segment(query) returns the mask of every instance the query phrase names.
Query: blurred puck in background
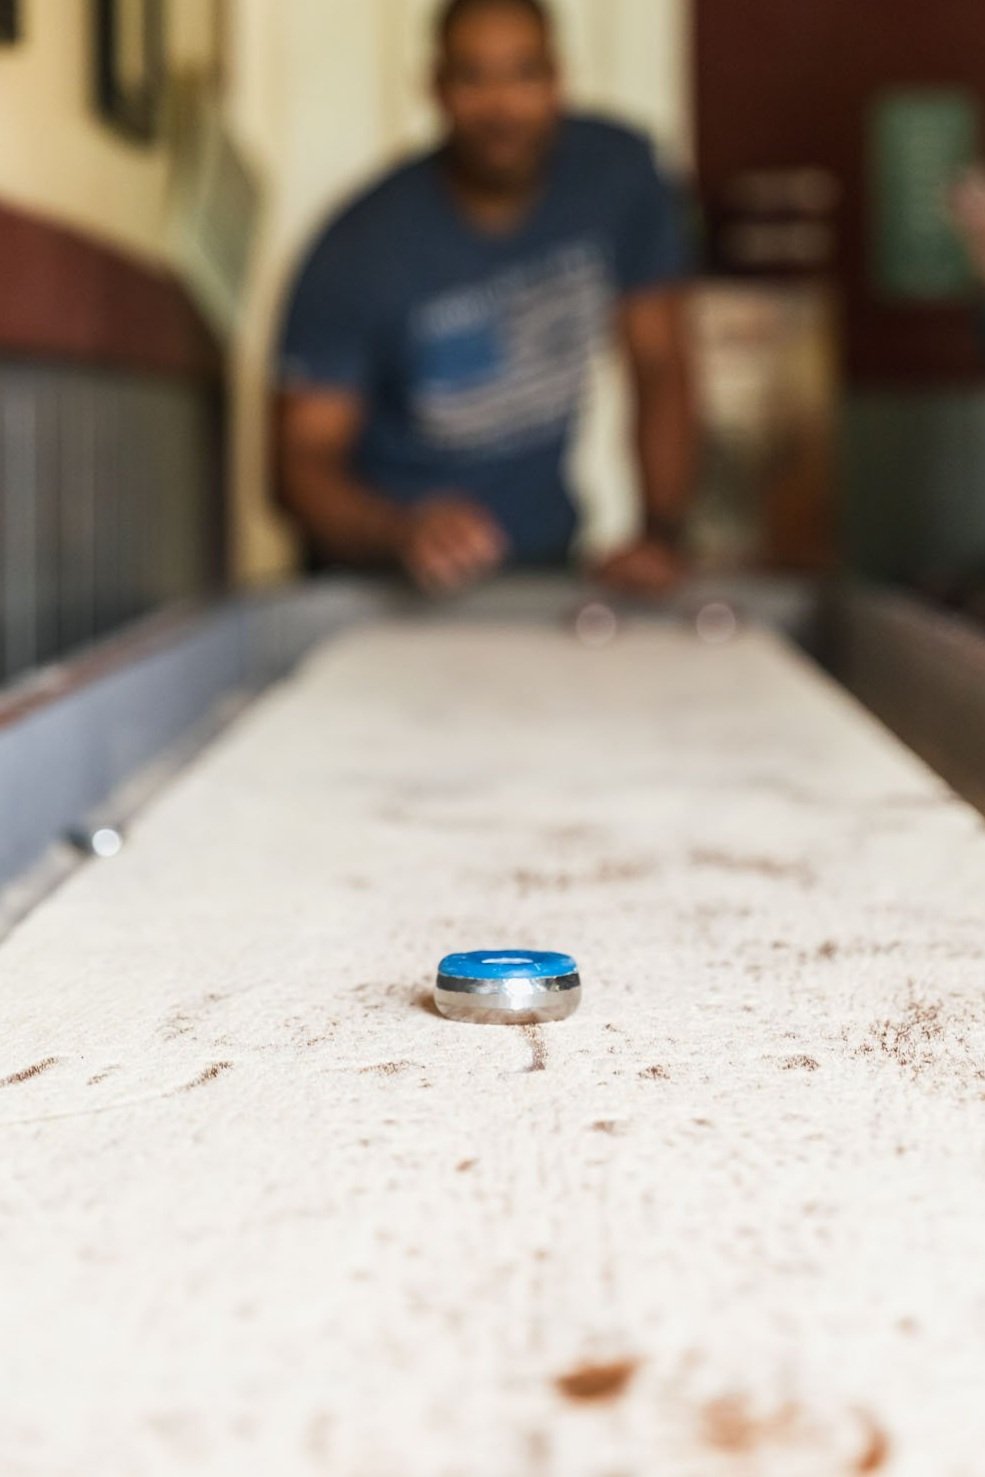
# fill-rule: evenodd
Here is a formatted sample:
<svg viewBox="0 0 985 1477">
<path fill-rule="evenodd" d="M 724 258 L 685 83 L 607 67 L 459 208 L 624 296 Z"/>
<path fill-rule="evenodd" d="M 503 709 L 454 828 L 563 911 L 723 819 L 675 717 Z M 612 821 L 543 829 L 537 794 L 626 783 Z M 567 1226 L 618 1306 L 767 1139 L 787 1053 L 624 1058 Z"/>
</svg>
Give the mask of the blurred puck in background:
<svg viewBox="0 0 985 1477">
<path fill-rule="evenodd" d="M 692 619 L 696 635 L 703 644 L 714 646 L 726 645 L 735 639 L 740 629 L 740 621 L 737 611 L 731 603 L 723 600 L 710 600 L 699 605 L 694 610 Z"/>
<path fill-rule="evenodd" d="M 585 603 L 577 609 L 572 619 L 572 627 L 576 640 L 584 647 L 595 650 L 603 649 L 612 643 L 619 634 L 620 625 L 618 617 L 612 607 L 605 601 L 593 600 Z"/>
</svg>

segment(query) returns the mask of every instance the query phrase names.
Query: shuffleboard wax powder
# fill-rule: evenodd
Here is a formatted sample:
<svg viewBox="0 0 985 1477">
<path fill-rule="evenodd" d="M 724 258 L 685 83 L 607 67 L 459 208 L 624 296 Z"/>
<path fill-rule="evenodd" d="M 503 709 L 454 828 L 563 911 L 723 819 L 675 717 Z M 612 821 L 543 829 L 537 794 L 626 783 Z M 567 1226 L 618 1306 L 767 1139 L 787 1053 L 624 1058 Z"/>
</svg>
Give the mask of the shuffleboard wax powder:
<svg viewBox="0 0 985 1477">
<path fill-rule="evenodd" d="M 491 950 L 448 955 L 439 966 L 434 997 L 437 1010 L 451 1020 L 487 1024 L 538 1024 L 566 1019 L 576 1011 L 581 1001 L 581 982 L 577 963 L 570 955 L 552 952 L 517 950 Z"/>
</svg>

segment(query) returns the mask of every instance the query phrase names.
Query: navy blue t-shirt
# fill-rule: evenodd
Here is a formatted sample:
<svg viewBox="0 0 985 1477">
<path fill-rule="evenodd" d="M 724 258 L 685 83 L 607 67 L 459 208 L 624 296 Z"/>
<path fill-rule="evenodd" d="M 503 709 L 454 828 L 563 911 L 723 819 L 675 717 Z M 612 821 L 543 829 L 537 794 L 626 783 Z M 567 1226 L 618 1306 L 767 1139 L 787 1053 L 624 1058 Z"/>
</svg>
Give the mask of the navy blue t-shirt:
<svg viewBox="0 0 985 1477">
<path fill-rule="evenodd" d="M 523 225 L 508 234 L 492 234 L 470 223 L 450 192 L 439 152 L 416 158 L 383 179 L 320 232 L 303 265 L 282 332 L 279 373 L 282 386 L 346 387 L 364 394 L 368 415 L 353 469 L 374 489 L 404 504 L 438 493 L 467 495 L 488 508 L 506 531 L 518 562 L 549 562 L 564 558 L 575 530 L 575 514 L 564 477 L 565 456 L 593 350 L 610 329 L 613 310 L 620 296 L 680 279 L 688 266 L 679 194 L 657 167 L 647 139 L 623 127 L 593 119 L 567 118 L 555 143 L 545 190 Z"/>
</svg>

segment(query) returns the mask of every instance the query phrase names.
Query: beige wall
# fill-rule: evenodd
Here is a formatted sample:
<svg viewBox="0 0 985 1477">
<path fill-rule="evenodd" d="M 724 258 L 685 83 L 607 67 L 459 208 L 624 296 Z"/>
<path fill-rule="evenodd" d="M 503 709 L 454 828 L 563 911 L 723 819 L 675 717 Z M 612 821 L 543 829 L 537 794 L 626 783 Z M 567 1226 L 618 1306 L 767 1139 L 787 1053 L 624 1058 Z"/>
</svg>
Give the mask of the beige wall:
<svg viewBox="0 0 985 1477">
<path fill-rule="evenodd" d="M 426 100 L 427 28 L 434 0 L 240 0 L 233 14 L 234 50 L 238 50 L 233 103 L 241 130 L 257 140 L 269 163 L 270 200 L 263 242 L 237 355 L 235 544 L 237 568 L 245 579 L 276 576 L 290 556 L 291 543 L 267 506 L 262 405 L 269 339 L 287 279 L 300 247 L 324 212 L 380 163 L 427 138 L 434 124 Z M 687 88 L 687 14 L 690 0 L 558 0 L 575 101 L 616 110 L 650 128 L 670 158 L 685 164 L 691 155 L 690 104 Z M 599 537 L 612 541 L 627 525 L 632 498 L 632 472 L 618 456 L 618 425 L 625 410 L 611 366 L 601 369 L 579 461 Z"/>
<path fill-rule="evenodd" d="M 107 239 L 153 262 L 166 259 L 164 216 L 168 179 L 168 162 L 165 147 L 143 148 L 125 140 L 97 118 L 91 102 L 91 5 L 88 0 L 33 0 L 25 7 L 25 37 L 20 44 L 0 50 L 0 198 Z M 211 47 L 210 0 L 174 0 L 169 11 L 169 52 L 179 64 L 200 60 Z"/>
</svg>

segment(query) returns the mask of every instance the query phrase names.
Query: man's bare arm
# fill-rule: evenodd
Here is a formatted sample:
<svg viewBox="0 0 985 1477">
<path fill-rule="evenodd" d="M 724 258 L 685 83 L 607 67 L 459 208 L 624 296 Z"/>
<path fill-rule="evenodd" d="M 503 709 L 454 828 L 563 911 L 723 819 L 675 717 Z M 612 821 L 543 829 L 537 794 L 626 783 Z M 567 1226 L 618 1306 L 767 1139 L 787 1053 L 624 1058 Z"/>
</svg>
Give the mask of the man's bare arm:
<svg viewBox="0 0 985 1477">
<path fill-rule="evenodd" d="M 279 500 L 308 536 L 327 554 L 347 564 L 395 564 L 407 531 L 408 513 L 360 483 L 351 473 L 351 459 L 363 425 L 364 409 L 360 396 L 348 390 L 287 390 L 279 396 L 276 437 L 278 451 L 276 473 Z"/>
<path fill-rule="evenodd" d="M 684 290 L 653 290 L 629 296 L 621 306 L 620 325 L 636 398 L 636 437 L 649 535 L 659 542 L 663 532 L 670 538 L 683 522 L 695 480 L 698 450 L 698 428 Z"/>
<path fill-rule="evenodd" d="M 679 581 L 685 569 L 677 547 L 694 480 L 697 457 L 697 426 L 687 347 L 685 303 L 682 293 L 664 290 L 639 293 L 627 298 L 621 307 L 619 327 L 635 393 L 637 451 L 644 502 L 644 531 L 639 541 L 606 557 L 594 571 L 612 589 L 638 596 L 660 596 Z"/>
<path fill-rule="evenodd" d="M 283 391 L 278 402 L 276 434 L 277 458 L 276 478 L 279 501 L 326 554 L 344 563 L 359 565 L 401 565 L 426 590 L 437 592 L 459 589 L 499 565 L 506 551 L 504 537 L 486 512 L 468 500 L 449 494 L 436 494 L 410 509 L 402 507 L 362 483 L 352 472 L 352 458 L 364 421 L 364 407 L 359 395 L 342 389 Z"/>
</svg>

